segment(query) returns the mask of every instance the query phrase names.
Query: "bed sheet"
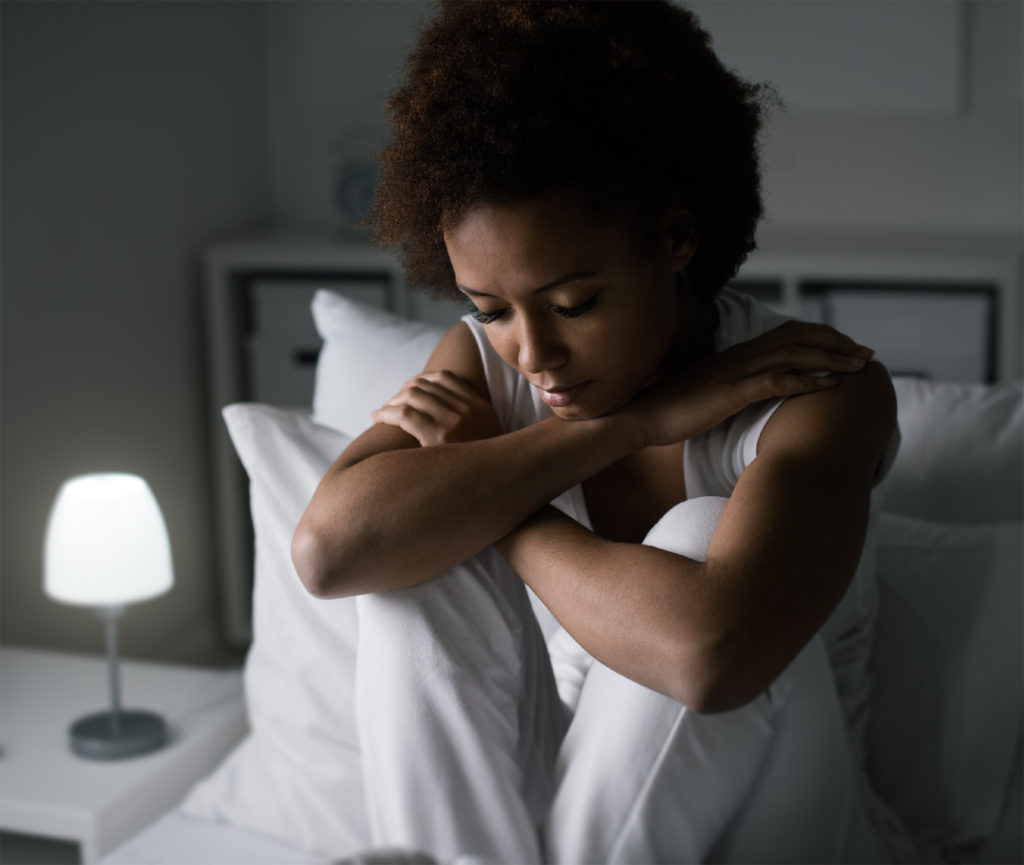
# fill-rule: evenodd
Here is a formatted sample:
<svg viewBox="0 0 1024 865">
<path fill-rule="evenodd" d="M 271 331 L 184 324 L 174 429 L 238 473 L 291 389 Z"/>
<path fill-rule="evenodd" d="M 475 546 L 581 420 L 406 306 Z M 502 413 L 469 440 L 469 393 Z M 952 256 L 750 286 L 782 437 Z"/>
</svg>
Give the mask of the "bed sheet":
<svg viewBox="0 0 1024 865">
<path fill-rule="evenodd" d="M 332 860 L 288 845 L 274 838 L 224 823 L 214 822 L 189 816 L 173 809 L 101 860 L 100 865 L 329 865 Z"/>
</svg>

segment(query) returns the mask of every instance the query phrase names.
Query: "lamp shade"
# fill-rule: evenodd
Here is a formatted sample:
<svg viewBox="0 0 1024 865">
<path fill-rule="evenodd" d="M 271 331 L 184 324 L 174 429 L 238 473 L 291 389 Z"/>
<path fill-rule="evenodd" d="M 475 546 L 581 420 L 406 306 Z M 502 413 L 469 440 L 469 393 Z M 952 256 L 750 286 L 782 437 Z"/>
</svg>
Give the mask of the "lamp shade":
<svg viewBox="0 0 1024 865">
<path fill-rule="evenodd" d="M 44 548 L 44 589 L 49 596 L 65 603 L 94 606 L 115 606 L 153 598 L 170 589 L 173 583 L 173 571 L 168 533 L 159 505 L 145 480 L 135 475 L 119 473 L 101 473 L 76 476 L 64 482 L 57 495 L 49 517 Z"/>
</svg>

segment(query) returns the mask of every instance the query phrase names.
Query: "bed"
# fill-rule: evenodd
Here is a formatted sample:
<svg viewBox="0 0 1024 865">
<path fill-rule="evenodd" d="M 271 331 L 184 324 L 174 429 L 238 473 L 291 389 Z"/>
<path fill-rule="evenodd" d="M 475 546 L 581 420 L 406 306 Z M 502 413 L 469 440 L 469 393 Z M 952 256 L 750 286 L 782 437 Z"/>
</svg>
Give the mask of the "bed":
<svg viewBox="0 0 1024 865">
<path fill-rule="evenodd" d="M 872 667 L 874 690 L 864 763 L 872 783 L 911 830 L 925 862 L 1024 862 L 1022 772 L 1024 520 L 1024 410 L 1021 383 L 973 384 L 896 379 L 903 448 L 883 491 L 877 572 L 882 600 Z M 340 291 L 323 289 L 295 293 L 320 342 L 311 356 L 301 347 L 313 395 L 307 405 L 243 401 L 222 407 L 224 428 L 249 480 L 244 497 L 253 529 L 251 643 L 244 668 L 250 734 L 174 809 L 108 856 L 107 865 L 296 863 L 421 861 L 407 851 L 372 851 L 360 791 L 358 739 L 351 710 L 356 620 L 351 600 L 316 601 L 301 588 L 290 561 L 289 545 L 293 527 L 320 477 L 345 444 L 369 424 L 368 414 L 420 368 L 444 328 L 355 300 Z M 222 503 L 229 507 L 238 479 L 226 468 L 221 475 Z"/>
</svg>

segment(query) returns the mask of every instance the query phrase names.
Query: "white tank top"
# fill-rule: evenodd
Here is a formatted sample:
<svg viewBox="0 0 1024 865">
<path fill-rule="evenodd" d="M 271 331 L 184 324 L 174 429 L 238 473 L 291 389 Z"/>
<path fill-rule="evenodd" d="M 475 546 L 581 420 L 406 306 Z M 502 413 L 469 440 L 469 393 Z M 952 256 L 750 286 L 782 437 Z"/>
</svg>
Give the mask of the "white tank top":
<svg viewBox="0 0 1024 865">
<path fill-rule="evenodd" d="M 875 528 L 877 509 L 873 499 L 867 536 L 858 569 L 842 601 L 822 629 L 844 711 L 861 758 L 863 754 L 863 738 L 871 687 L 869 661 L 878 601 L 876 570 L 877 538 Z M 751 405 L 697 437 L 687 441 L 684 451 L 684 473 L 687 497 L 730 496 L 741 474 L 756 457 L 759 437 L 766 424 L 785 398 L 774 398 Z M 479 350 L 492 404 L 504 431 L 509 433 L 548 418 L 554 413 L 541 400 L 536 389 L 499 357 L 487 340 L 485 326 L 469 315 L 463 318 L 471 330 Z M 746 295 L 726 287 L 714 298 L 720 316 L 715 338 L 716 352 L 758 336 L 789 320 Z M 551 504 L 592 530 L 580 484 L 555 499 Z M 876 488 L 891 466 L 899 446 L 899 432 L 895 431 L 875 480 Z"/>
</svg>

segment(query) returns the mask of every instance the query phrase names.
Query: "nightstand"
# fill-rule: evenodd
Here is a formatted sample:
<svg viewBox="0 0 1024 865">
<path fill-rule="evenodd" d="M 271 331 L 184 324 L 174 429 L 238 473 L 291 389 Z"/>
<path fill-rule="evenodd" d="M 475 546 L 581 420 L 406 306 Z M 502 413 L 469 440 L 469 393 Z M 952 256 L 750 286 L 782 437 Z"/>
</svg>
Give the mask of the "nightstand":
<svg viewBox="0 0 1024 865">
<path fill-rule="evenodd" d="M 224 671 L 127 661 L 121 663 L 124 708 L 142 708 L 162 714 L 168 725 L 171 741 L 162 751 L 108 763 L 83 759 L 70 752 L 67 730 L 72 722 L 85 714 L 109 708 L 106 659 L 2 646 L 0 658 L 0 830 L 78 842 L 83 863 L 93 863 L 164 812 L 176 805 L 196 781 L 210 773 L 247 731 L 240 669 Z"/>
</svg>

